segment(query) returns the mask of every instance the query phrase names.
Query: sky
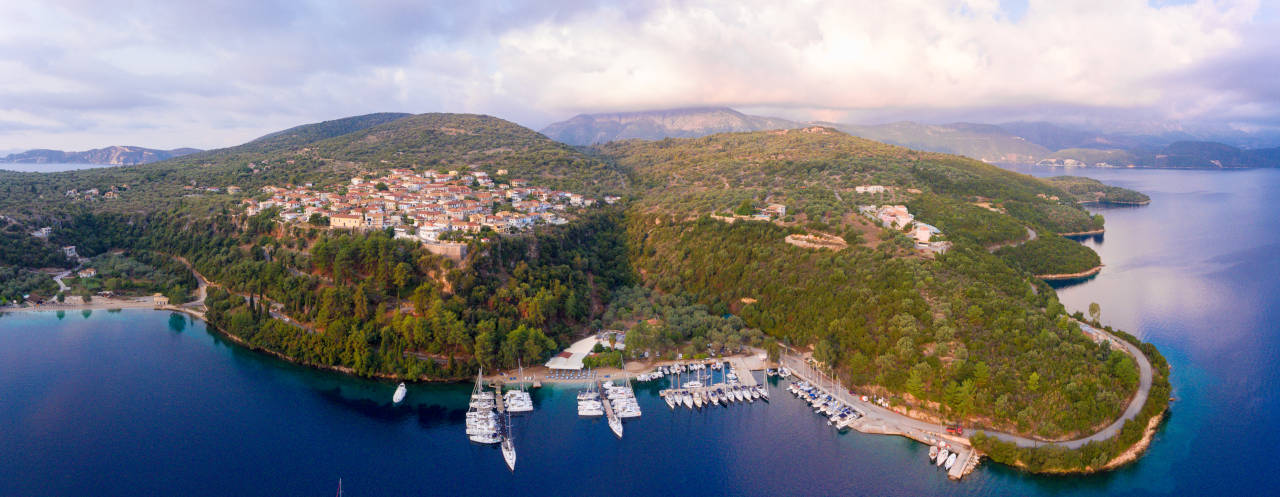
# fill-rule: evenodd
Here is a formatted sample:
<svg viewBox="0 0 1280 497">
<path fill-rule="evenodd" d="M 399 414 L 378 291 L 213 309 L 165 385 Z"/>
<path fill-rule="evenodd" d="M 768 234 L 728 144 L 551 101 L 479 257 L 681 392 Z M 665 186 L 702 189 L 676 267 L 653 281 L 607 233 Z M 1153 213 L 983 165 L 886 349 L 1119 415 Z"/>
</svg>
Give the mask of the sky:
<svg viewBox="0 0 1280 497">
<path fill-rule="evenodd" d="M 1237 129 L 1251 132 L 1280 131 L 1280 0 L 1157 1 L 1135 0 L 853 0 L 836 2 L 739 0 L 725 1 L 425 1 L 221 0 L 217 2 L 44 0 L 0 2 L 0 151 L 39 148 L 81 150 L 111 145 L 213 148 L 234 145 L 290 126 L 374 112 L 468 112 L 495 115 L 535 129 L 577 114 L 712 105 L 792 119 L 864 123 L 915 120 L 923 122 L 1041 120 L 1105 127 Z"/>
</svg>

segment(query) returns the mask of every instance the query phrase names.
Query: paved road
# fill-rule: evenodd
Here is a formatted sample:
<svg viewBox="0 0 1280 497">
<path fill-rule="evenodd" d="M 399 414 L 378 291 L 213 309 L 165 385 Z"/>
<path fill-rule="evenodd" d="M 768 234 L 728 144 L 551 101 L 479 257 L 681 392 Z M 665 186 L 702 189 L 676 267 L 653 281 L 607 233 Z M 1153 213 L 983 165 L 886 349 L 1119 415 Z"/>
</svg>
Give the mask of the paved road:
<svg viewBox="0 0 1280 497">
<path fill-rule="evenodd" d="M 65 292 L 71 288 L 65 284 L 62 279 L 67 277 L 71 274 L 72 270 L 68 270 L 58 274 L 53 277 L 54 281 L 58 284 L 60 292 Z"/>
<path fill-rule="evenodd" d="M 1068 441 L 1054 442 L 1041 441 L 1005 433 L 983 430 L 987 434 L 1001 440 L 1025 447 L 1049 445 L 1057 445 L 1069 448 L 1077 448 L 1089 442 L 1108 439 L 1116 435 L 1126 421 L 1137 416 L 1148 397 L 1152 382 L 1152 369 L 1149 361 L 1143 353 L 1134 345 L 1100 329 L 1096 330 L 1112 339 L 1113 343 L 1119 343 L 1137 362 L 1140 374 L 1140 383 L 1137 393 L 1120 418 L 1100 431 L 1087 437 Z M 794 371 L 805 371 L 808 377 L 821 377 L 826 383 L 828 391 L 835 390 L 841 400 L 866 414 L 864 423 L 881 423 L 885 426 L 890 426 L 902 431 L 912 430 L 934 435 L 944 435 L 946 426 L 914 419 L 851 395 L 842 386 L 831 388 L 831 379 L 825 375 L 812 369 L 799 357 L 788 354 L 783 357 L 784 365 Z"/>
<path fill-rule="evenodd" d="M 1016 247 L 1035 240 L 1038 238 L 1038 233 L 1029 227 L 1026 228 L 1028 235 L 1026 239 L 1018 241 L 1001 243 L 987 247 L 988 252 L 994 253 L 998 249 L 1006 247 Z"/>
</svg>

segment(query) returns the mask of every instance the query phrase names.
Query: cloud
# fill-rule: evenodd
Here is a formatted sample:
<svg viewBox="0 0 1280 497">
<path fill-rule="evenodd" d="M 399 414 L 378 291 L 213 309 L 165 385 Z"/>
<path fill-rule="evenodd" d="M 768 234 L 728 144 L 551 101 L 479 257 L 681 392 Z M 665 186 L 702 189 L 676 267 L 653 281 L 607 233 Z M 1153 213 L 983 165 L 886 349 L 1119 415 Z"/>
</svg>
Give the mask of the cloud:
<svg viewBox="0 0 1280 497">
<path fill-rule="evenodd" d="M 1214 120 L 1246 126 L 1269 126 L 1277 109 L 1274 60 L 1280 47 L 1269 35 L 1278 22 L 1273 10 L 1254 1 L 1154 4 L 1141 0 L 1049 1 L 937 0 L 819 2 L 711 1 L 620 2 L 616 1 L 512 2 L 374 1 L 357 5 L 319 0 L 227 0 L 219 3 L 69 1 L 0 3 L 0 89 L 0 147 L 86 148 L 126 142 L 157 146 L 226 146 L 299 123 L 378 111 L 453 111 L 490 113 L 534 127 L 578 113 L 713 104 L 765 110 L 791 118 L 860 121 L 899 119 L 993 120 L 1052 117 Z"/>
</svg>

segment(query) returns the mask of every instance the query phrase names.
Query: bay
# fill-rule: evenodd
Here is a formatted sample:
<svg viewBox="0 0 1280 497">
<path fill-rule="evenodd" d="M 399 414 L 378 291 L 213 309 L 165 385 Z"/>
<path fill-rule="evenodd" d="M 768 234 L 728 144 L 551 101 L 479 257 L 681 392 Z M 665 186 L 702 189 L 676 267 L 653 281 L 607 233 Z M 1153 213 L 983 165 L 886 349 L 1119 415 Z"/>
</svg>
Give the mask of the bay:
<svg viewBox="0 0 1280 497">
<path fill-rule="evenodd" d="M 1156 344 L 1172 364 L 1175 401 L 1147 456 L 1117 471 L 1083 477 L 1036 477 L 988 462 L 960 483 L 925 462 L 925 446 L 900 438 L 836 432 L 802 403 L 774 385 L 773 403 L 673 412 L 657 397 L 658 383 L 637 388 L 644 416 L 626 422 L 624 438 L 614 438 L 603 421 L 577 418 L 572 386 L 545 387 L 534 392 L 535 412 L 516 418 L 517 471 L 508 471 L 497 448 L 468 443 L 462 426 L 469 385 L 411 385 L 404 405 L 390 405 L 394 385 L 300 367 L 242 349 L 182 315 L 145 310 L 74 312 L 17 312 L 0 315 L 0 489 L 0 495 L 333 495 L 341 477 L 345 495 L 671 495 L 1090 495 L 1267 494 L 1280 483 L 1280 475 L 1271 470 L 1280 402 L 1276 394 L 1280 312 L 1280 225 L 1272 198 L 1280 188 L 1280 171 L 1197 171 L 1073 170 L 1153 196 L 1148 207 L 1094 207 L 1106 217 L 1107 234 L 1084 241 L 1099 252 L 1106 267 L 1097 277 L 1058 288 L 1062 301 L 1074 311 L 1099 302 L 1103 320 Z M 1063 174 L 1061 170 L 1028 169 L 1034 175 Z"/>
</svg>

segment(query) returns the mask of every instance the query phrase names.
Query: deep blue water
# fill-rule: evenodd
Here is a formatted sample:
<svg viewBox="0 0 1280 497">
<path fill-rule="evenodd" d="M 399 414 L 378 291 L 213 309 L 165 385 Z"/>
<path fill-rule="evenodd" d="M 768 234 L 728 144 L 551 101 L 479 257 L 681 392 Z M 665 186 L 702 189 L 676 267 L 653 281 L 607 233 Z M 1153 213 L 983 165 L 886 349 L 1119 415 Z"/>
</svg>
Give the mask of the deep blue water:
<svg viewBox="0 0 1280 497">
<path fill-rule="evenodd" d="M 893 495 L 1268 494 L 1280 484 L 1272 453 L 1280 446 L 1277 355 L 1280 226 L 1270 193 L 1280 191 L 1280 171 L 1217 172 L 1088 170 L 1094 177 L 1150 193 L 1153 204 L 1134 208 L 1101 208 L 1109 231 L 1101 241 L 1091 241 L 1107 266 L 1097 278 L 1058 290 L 1072 310 L 1100 302 L 1104 320 L 1157 344 L 1173 365 L 1176 401 L 1148 456 L 1122 470 L 1088 477 L 1035 477 L 986 462 L 963 482 L 953 482 L 924 461 L 924 446 L 896 437 L 836 433 L 802 403 L 775 388 L 772 403 L 672 413 L 656 395 L 657 385 L 638 389 L 645 416 L 625 422 L 625 438 L 617 440 L 601 420 L 578 419 L 571 387 L 542 388 L 534 393 L 536 412 L 517 418 L 518 471 L 508 472 L 497 449 L 469 444 L 461 426 L 469 385 L 412 385 L 404 406 L 389 405 L 394 386 L 298 367 L 238 348 L 180 315 L 145 310 L 81 313 L 23 312 L 0 315 L 0 495 L 333 495 L 340 477 L 347 496 L 394 495 Z"/>
</svg>

